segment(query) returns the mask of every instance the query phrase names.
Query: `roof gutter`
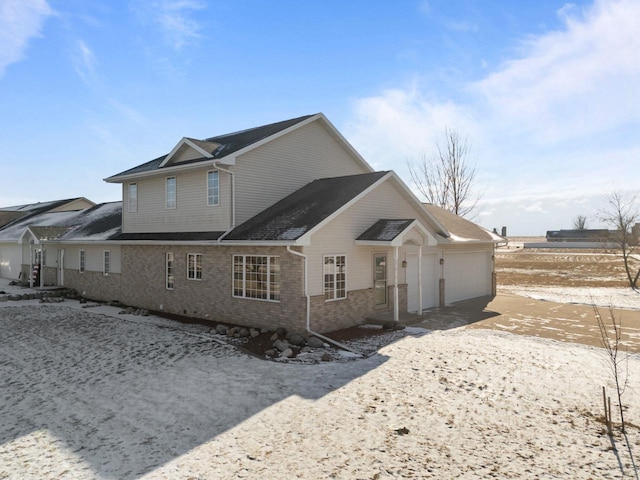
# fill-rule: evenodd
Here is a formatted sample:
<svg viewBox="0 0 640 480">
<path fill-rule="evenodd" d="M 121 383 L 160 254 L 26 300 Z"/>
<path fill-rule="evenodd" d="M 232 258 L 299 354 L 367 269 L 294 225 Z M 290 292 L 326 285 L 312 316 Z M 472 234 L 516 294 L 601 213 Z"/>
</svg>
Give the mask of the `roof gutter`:
<svg viewBox="0 0 640 480">
<path fill-rule="evenodd" d="M 290 246 L 287 246 L 287 251 L 292 254 L 300 257 L 303 259 L 304 271 L 304 292 L 306 299 L 306 330 L 311 334 L 327 342 L 344 350 L 346 350 L 365 358 L 364 354 L 356 350 L 316 332 L 311 329 L 310 322 L 310 295 L 308 291 L 308 264 L 307 257 L 305 254 L 292 250 Z"/>
<path fill-rule="evenodd" d="M 220 244 L 224 238 L 232 231 L 235 229 L 236 223 L 236 207 L 235 194 L 236 190 L 235 185 L 235 177 L 234 173 L 230 170 L 222 168 L 215 161 L 212 165 L 220 171 L 224 172 L 230 175 L 231 179 L 231 225 L 227 231 L 226 231 L 218 238 L 217 243 Z"/>
</svg>

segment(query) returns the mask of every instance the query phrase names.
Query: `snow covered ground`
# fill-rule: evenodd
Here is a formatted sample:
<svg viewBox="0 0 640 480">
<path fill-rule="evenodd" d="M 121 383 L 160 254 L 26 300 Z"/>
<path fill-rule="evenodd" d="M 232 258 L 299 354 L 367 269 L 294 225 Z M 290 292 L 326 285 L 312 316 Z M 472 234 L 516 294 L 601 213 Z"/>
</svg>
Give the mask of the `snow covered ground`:
<svg viewBox="0 0 640 480">
<path fill-rule="evenodd" d="M 599 288 L 577 287 L 535 286 L 499 286 L 499 293 L 510 293 L 536 299 L 551 301 L 559 303 L 574 303 L 607 307 L 612 306 L 616 308 L 627 309 L 640 310 L 640 291 L 635 291 L 630 288 Z"/>
<path fill-rule="evenodd" d="M 617 457 L 600 421 L 603 384 L 614 394 L 602 349 L 488 330 L 460 328 L 438 331 L 410 328 L 371 358 L 311 364 L 263 361 L 238 352 L 200 325 L 185 325 L 158 318 L 119 315 L 110 307 L 82 308 L 76 301 L 48 305 L 30 301 L 0 303 L 0 479 L 133 479 L 338 478 L 342 479 L 443 478 L 622 478 L 621 469 L 631 476 L 631 460 L 620 435 L 616 436 Z M 627 421 L 640 425 L 640 358 L 633 356 L 628 360 L 629 385 L 624 397 Z M 632 425 L 628 435 L 633 456 L 640 457 L 640 429 Z"/>
</svg>

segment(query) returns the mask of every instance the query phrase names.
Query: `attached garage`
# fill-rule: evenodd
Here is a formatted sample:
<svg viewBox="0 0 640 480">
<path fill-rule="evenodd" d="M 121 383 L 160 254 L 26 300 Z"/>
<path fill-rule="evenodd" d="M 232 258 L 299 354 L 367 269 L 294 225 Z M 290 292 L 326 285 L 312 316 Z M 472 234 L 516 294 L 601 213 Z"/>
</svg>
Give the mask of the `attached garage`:
<svg viewBox="0 0 640 480">
<path fill-rule="evenodd" d="M 430 253 L 422 255 L 422 310 L 438 306 L 438 301 L 439 295 L 438 291 L 439 279 L 439 254 L 435 253 Z M 419 304 L 418 259 L 418 254 L 407 253 L 406 259 L 407 263 L 406 273 L 407 291 L 407 311 L 412 312 L 417 312 Z"/>
<path fill-rule="evenodd" d="M 445 302 L 447 304 L 453 303 L 459 301 L 492 294 L 492 251 L 475 251 L 473 252 L 446 252 L 444 256 Z"/>
</svg>

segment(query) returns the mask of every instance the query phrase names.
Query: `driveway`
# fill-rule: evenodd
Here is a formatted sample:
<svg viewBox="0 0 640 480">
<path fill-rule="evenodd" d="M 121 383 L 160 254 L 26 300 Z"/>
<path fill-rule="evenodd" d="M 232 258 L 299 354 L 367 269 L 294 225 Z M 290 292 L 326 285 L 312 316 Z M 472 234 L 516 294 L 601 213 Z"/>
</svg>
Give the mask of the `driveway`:
<svg viewBox="0 0 640 480">
<path fill-rule="evenodd" d="M 593 307 L 589 305 L 561 303 L 532 299 L 516 295 L 500 294 L 493 298 L 487 297 L 459 303 L 452 306 L 434 310 L 415 326 L 436 330 L 444 330 L 464 326 L 474 329 L 494 329 L 518 334 L 601 347 L 601 337 Z M 640 353 L 640 310 L 613 309 L 615 319 L 622 321 L 622 344 L 629 352 Z M 611 326 L 609 308 L 599 307 L 600 312 L 607 325 Z"/>
</svg>

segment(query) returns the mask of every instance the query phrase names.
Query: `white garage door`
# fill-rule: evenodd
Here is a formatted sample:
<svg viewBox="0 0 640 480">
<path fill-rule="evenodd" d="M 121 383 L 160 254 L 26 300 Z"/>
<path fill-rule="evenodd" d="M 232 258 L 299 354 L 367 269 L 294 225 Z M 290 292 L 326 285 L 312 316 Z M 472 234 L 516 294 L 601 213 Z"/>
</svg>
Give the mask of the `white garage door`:
<svg viewBox="0 0 640 480">
<path fill-rule="evenodd" d="M 492 294 L 491 293 L 491 252 L 478 252 L 450 253 L 445 254 L 444 272 L 445 276 L 445 302 L 448 304 L 459 301 Z"/>
<path fill-rule="evenodd" d="M 22 260 L 22 249 L 21 245 L 8 245 L 4 244 L 0 249 L 0 277 L 10 279 L 18 279 L 21 270 Z"/>
<path fill-rule="evenodd" d="M 424 254 L 422 268 L 422 299 L 423 303 L 422 308 L 427 309 L 437 306 L 438 298 L 438 258 L 437 254 Z M 407 310 L 410 312 L 417 312 L 419 303 L 418 286 L 418 254 L 407 254 L 407 266 L 406 270 L 407 280 Z"/>
</svg>

